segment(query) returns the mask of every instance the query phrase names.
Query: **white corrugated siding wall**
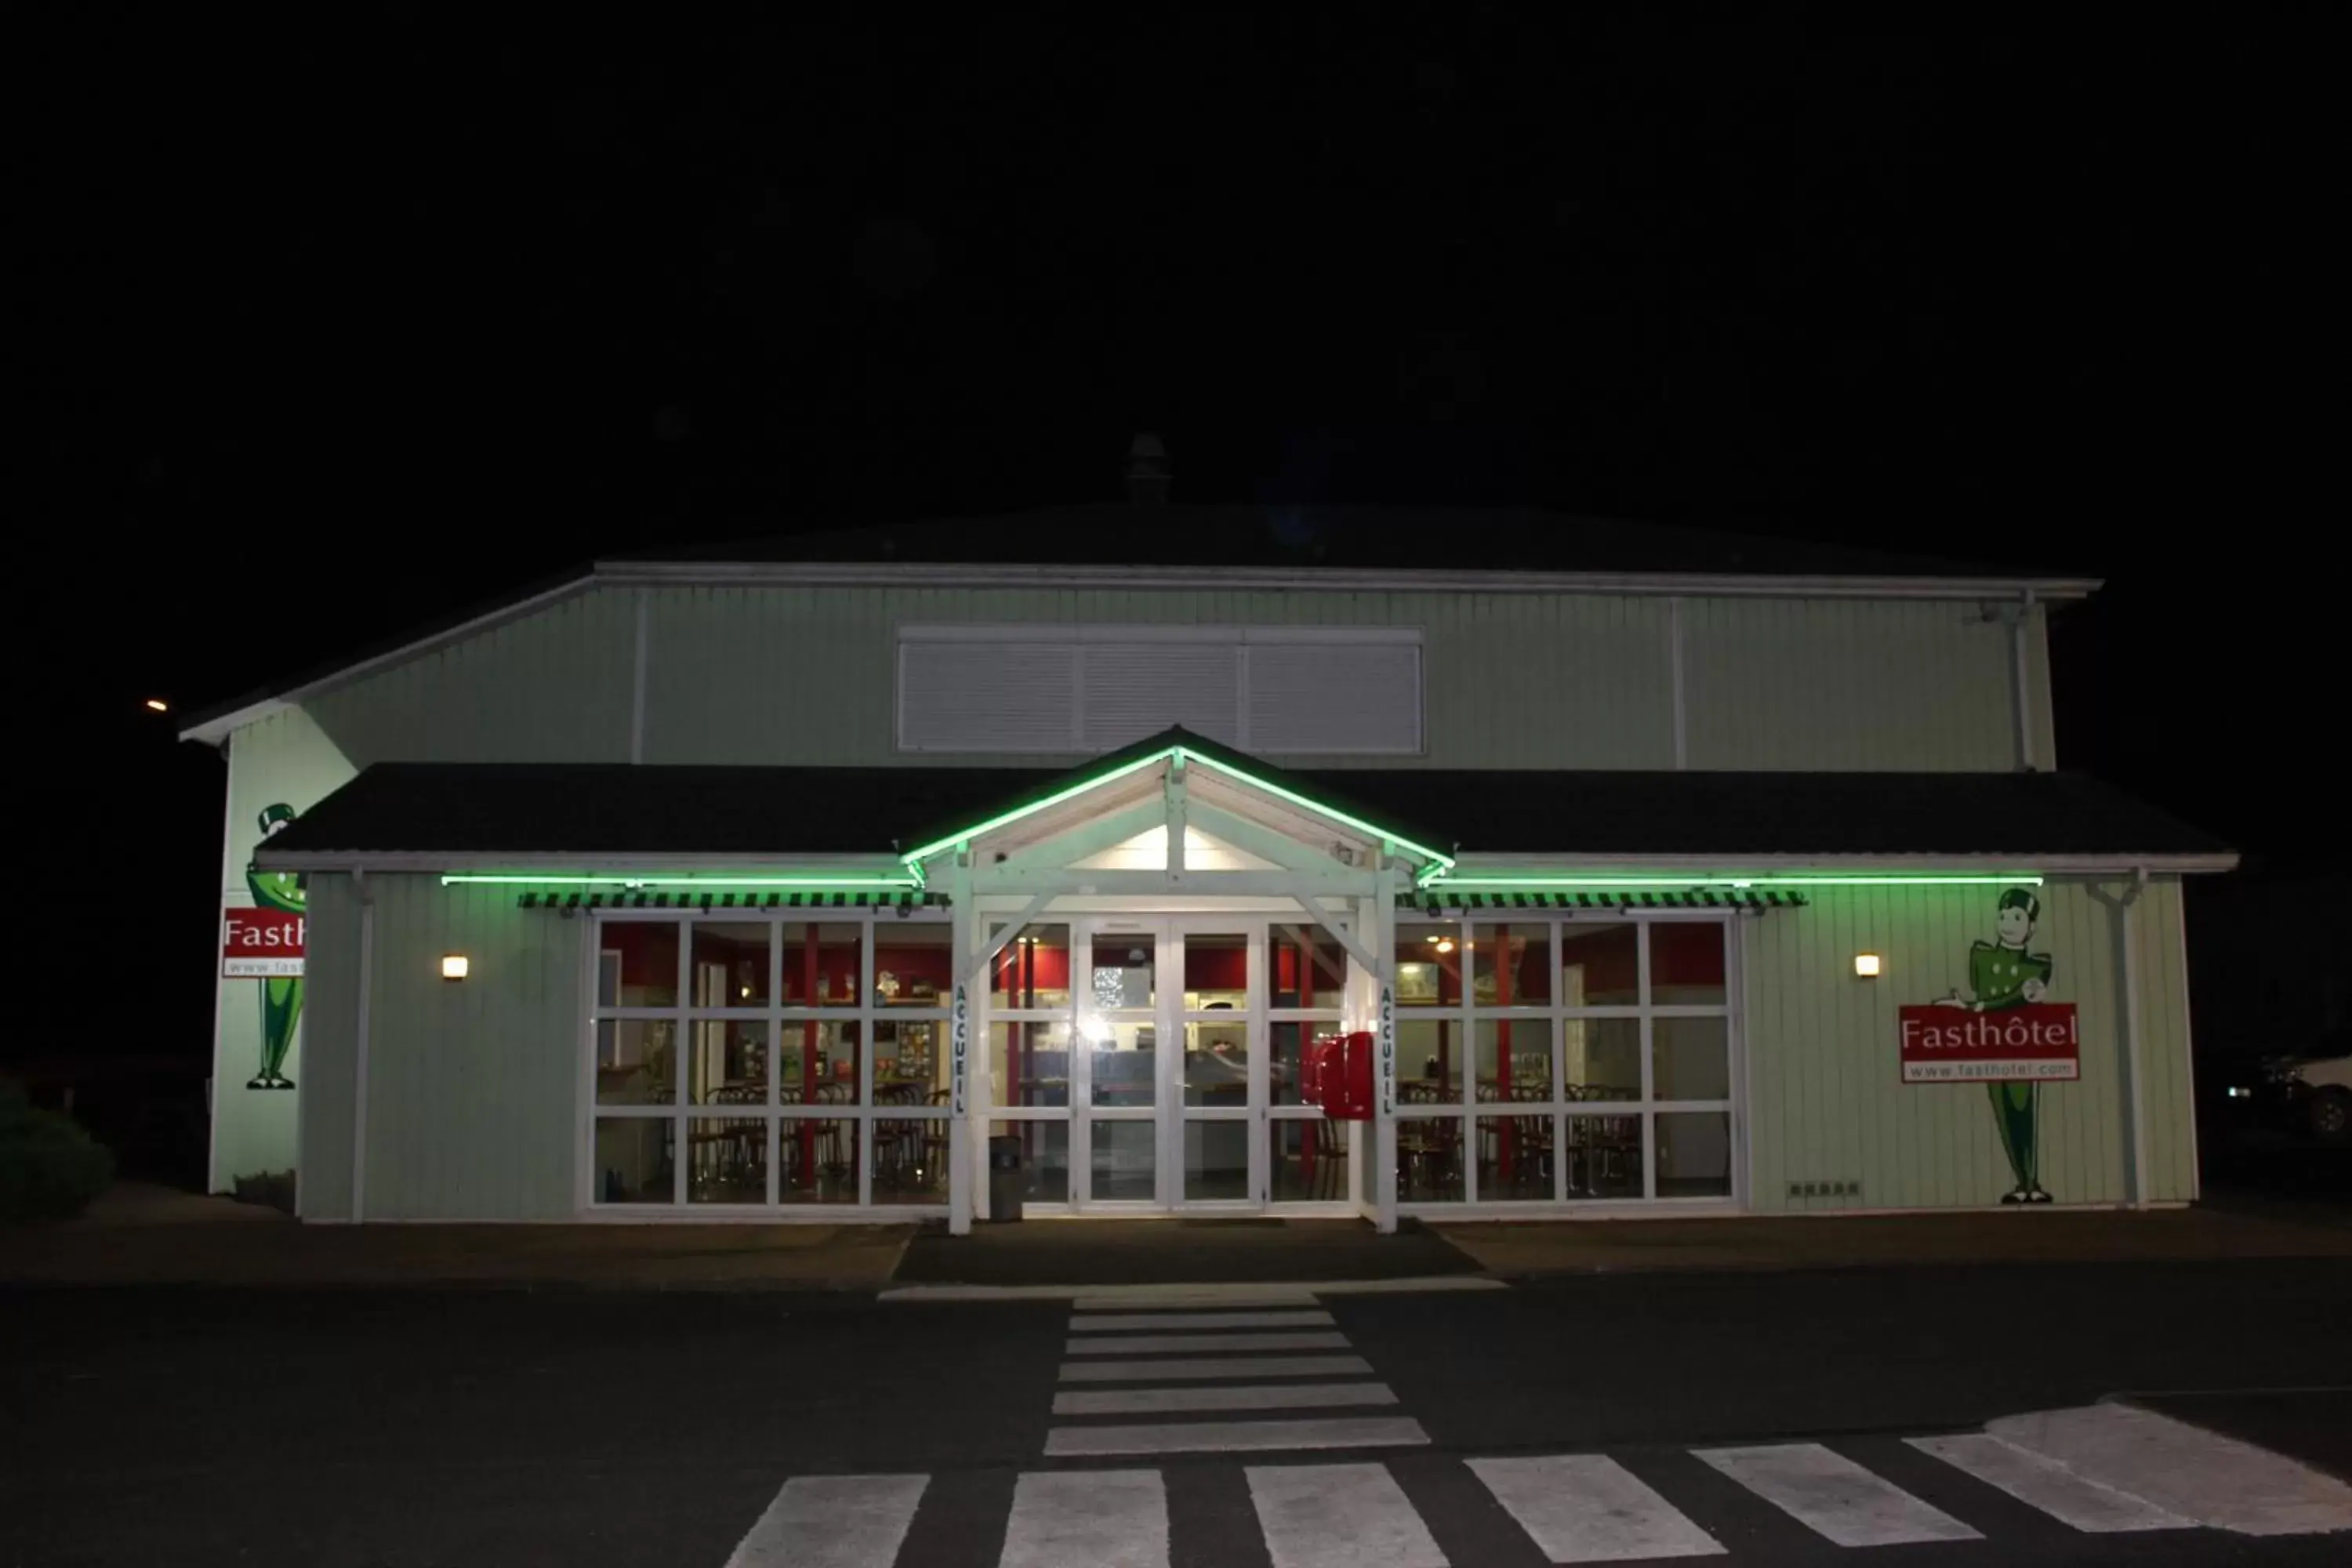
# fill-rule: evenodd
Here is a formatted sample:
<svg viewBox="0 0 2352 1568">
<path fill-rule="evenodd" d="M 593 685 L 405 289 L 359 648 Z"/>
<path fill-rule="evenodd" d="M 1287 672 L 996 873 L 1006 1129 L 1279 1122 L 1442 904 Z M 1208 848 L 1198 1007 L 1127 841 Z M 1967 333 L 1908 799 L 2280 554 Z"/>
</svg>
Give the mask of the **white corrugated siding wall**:
<svg viewBox="0 0 2352 1568">
<path fill-rule="evenodd" d="M 483 886 L 443 888 L 434 877 L 388 876 L 371 879 L 376 903 L 365 1216 L 373 1219 L 544 1219 L 573 1215 L 580 1113 L 583 923 L 517 906 L 514 889 Z M 472 973 L 459 984 L 439 978 L 439 959 L 448 952 L 467 954 Z"/>
<path fill-rule="evenodd" d="M 1045 764 L 1055 756 L 1020 752 L 911 756 L 896 750 L 896 627 L 907 624 L 1352 626 L 1419 628 L 1424 637 L 1424 754 L 1418 758 L 1299 757 L 1303 764 L 1489 768 L 1670 768 L 1674 761 L 1669 607 L 1664 598 L 1616 595 L 748 586 L 648 589 L 646 762 Z M 1689 763 L 1694 767 L 2006 769 L 2017 763 L 2011 634 L 1971 603 L 1687 599 L 1682 605 Z M 591 761 L 627 758 L 635 696 L 636 588 L 597 589 L 303 702 L 356 766 L 381 760 Z M 2050 765 L 2046 693 L 2037 691 L 2038 763 Z M 2030 674 L 2040 684 L 2047 650 L 2038 620 L 2028 645 Z"/>
<path fill-rule="evenodd" d="M 312 874 L 307 880 L 305 988 L 300 1065 L 295 1070 L 300 1125 L 297 1207 L 305 1219 L 341 1220 L 350 1215 L 351 1144 L 358 984 L 358 907 L 349 875 Z"/>
<path fill-rule="evenodd" d="M 1094 590 L 814 589 L 761 587 L 655 590 L 649 655 L 647 761 L 677 763 L 1041 765 L 1057 759 L 1032 752 L 908 756 L 895 747 L 897 626 L 957 624 L 1335 626 L 1419 627 L 1424 633 L 1424 756 L 1299 758 L 1317 766 L 1671 767 L 1671 658 L 1664 600 L 1591 595 L 1568 596 Z"/>
<path fill-rule="evenodd" d="M 1998 888 L 1819 889 L 1808 907 L 1743 922 L 1752 1207 L 1764 1211 L 1979 1205 L 1995 1203 L 2012 1184 L 1982 1085 L 1906 1085 L 1900 1082 L 1896 1009 L 1966 986 L 1970 943 L 1991 938 Z M 2042 1183 L 2061 1204 L 2121 1203 L 2129 1197 L 2128 1082 L 2120 1064 L 2123 1016 L 2117 915 L 2080 882 L 2054 882 L 2041 889 L 2042 912 L 2029 949 L 2053 958 L 2053 1000 L 2076 1003 L 2082 1036 L 2082 1080 L 2043 1086 L 2040 1112 Z M 2192 1197 L 2194 1160 L 2177 879 L 2152 880 L 2136 912 L 2152 1201 Z M 1789 1196 L 1788 1184 L 1861 1181 L 1862 1193 L 1853 1197 Z M 1860 951 L 1880 953 L 1885 971 L 1875 982 L 1855 977 L 1852 959 Z"/>
<path fill-rule="evenodd" d="M 583 592 L 520 618 L 304 700 L 302 706 L 357 767 L 383 761 L 555 762 L 627 761 L 632 720 L 636 600 L 634 589 L 599 589 Z"/>
<path fill-rule="evenodd" d="M 1980 605 L 1956 602 L 1690 598 L 1683 602 L 1689 766 L 1706 769 L 2004 771 L 2019 765 L 2014 700 L 2015 654 L 2010 626 L 1983 619 Z M 2039 657 L 2039 636 L 2029 639 L 2030 673 Z M 2035 702 L 2046 709 L 2046 685 Z"/>
</svg>

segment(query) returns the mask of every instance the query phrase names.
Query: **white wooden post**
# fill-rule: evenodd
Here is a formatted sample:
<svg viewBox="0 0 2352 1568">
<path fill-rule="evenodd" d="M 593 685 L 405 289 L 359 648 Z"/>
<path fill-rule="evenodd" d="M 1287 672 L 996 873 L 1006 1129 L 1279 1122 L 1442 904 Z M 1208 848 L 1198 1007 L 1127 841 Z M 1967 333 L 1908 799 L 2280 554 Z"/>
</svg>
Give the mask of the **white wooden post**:
<svg viewBox="0 0 2352 1568">
<path fill-rule="evenodd" d="M 1374 959 L 1374 1041 L 1377 1105 L 1373 1182 L 1376 1231 L 1391 1235 L 1397 1228 L 1396 1168 L 1396 1064 L 1394 996 L 1395 916 L 1388 855 L 1384 849 L 1373 858 L 1369 918 L 1362 923 Z"/>
<path fill-rule="evenodd" d="M 1171 758 L 1163 780 L 1166 844 L 1165 868 L 1171 884 L 1182 883 L 1186 875 L 1186 838 L 1188 821 L 1188 797 L 1181 753 Z"/>
<path fill-rule="evenodd" d="M 951 939 L 950 973 L 954 982 L 950 999 L 950 1126 L 949 1142 L 950 1235 L 969 1235 L 973 1218 L 975 1170 L 972 1121 L 974 1058 L 986 1053 L 971 1048 L 976 1022 L 972 995 L 976 984 L 968 971 L 979 928 L 967 857 L 959 854 L 948 878 Z"/>
</svg>

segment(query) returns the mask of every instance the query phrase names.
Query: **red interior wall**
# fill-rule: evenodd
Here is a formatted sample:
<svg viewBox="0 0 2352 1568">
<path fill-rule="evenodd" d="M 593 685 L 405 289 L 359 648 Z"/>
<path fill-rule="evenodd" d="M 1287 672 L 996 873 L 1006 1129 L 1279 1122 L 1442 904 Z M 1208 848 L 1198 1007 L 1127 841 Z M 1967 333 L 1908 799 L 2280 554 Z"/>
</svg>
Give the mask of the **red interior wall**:
<svg viewBox="0 0 2352 1568">
<path fill-rule="evenodd" d="M 1190 991 L 1241 991 L 1246 988 L 1246 949 L 1194 949 L 1188 946 L 1184 960 L 1185 990 Z"/>
<path fill-rule="evenodd" d="M 1660 921 L 1651 926 L 1651 956 L 1654 984 L 1660 986 L 1722 985 L 1725 982 L 1724 928 L 1715 921 L 1693 922 Z"/>
<path fill-rule="evenodd" d="M 657 986 L 666 992 L 675 992 L 678 929 L 676 925 L 647 922 L 610 921 L 602 926 L 599 940 L 602 948 L 622 953 L 623 984 L 631 989 Z"/>
<path fill-rule="evenodd" d="M 902 999 L 914 981 L 929 981 L 942 998 L 950 991 L 951 950 L 946 945 L 895 946 L 877 942 L 875 963 L 877 975 L 886 970 L 895 974 L 900 984 Z"/>
<path fill-rule="evenodd" d="M 1588 997 L 1605 994 L 1629 996 L 1638 989 L 1638 941 L 1630 926 L 1622 928 L 1630 939 L 1583 942 L 1570 950 L 1567 961 L 1583 964 L 1585 972 L 1585 991 Z"/>
</svg>

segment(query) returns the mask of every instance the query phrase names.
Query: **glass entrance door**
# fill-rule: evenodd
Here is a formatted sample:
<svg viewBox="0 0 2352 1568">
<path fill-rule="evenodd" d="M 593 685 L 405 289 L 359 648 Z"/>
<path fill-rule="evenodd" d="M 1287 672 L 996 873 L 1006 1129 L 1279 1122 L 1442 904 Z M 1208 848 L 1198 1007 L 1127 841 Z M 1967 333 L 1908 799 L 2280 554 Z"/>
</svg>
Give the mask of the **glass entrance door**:
<svg viewBox="0 0 2352 1568">
<path fill-rule="evenodd" d="M 991 970 L 991 1131 L 1022 1139 L 1029 1203 L 1087 1213 L 1250 1212 L 1272 1205 L 1344 1205 L 1350 1194 L 1349 1131 L 1304 1101 L 1299 1074 L 1312 1037 L 1339 1028 L 1348 969 L 1343 949 L 1325 931 L 1276 916 L 1097 916 L 1031 925 L 1009 940 Z"/>
<path fill-rule="evenodd" d="M 1181 977 L 1171 1038 L 1177 1047 L 1170 1134 L 1174 1141 L 1169 1173 L 1172 1201 L 1187 1209 L 1254 1209 L 1264 1205 L 1265 1188 L 1261 1132 L 1267 1096 L 1262 941 L 1240 922 L 1181 923 L 1173 936 Z"/>
<path fill-rule="evenodd" d="M 1265 1110 L 1269 1100 L 1264 936 L 1241 920 L 1103 917 L 1082 922 L 1074 1034 L 1077 1043 L 1072 1164 L 1074 1206 L 1095 1212 L 1149 1209 L 1250 1210 L 1264 1205 L 1266 1191 Z"/>
<path fill-rule="evenodd" d="M 1165 1084 L 1170 991 L 1165 980 L 1177 967 L 1170 922 L 1159 919 L 1103 917 L 1079 922 L 1079 961 L 1076 974 L 1073 1181 L 1072 1204 L 1076 1208 L 1105 1212 L 1162 1207 L 1170 1201 L 1162 1173 L 1167 1146 L 1161 1125 L 1170 1100 Z"/>
</svg>

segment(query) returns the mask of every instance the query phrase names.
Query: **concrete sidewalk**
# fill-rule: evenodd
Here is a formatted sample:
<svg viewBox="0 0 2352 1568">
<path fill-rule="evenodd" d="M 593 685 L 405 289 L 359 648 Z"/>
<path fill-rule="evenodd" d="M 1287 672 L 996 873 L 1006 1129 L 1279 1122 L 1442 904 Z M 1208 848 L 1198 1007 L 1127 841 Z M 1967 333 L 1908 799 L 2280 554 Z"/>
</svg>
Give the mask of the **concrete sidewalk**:
<svg viewBox="0 0 2352 1568">
<path fill-rule="evenodd" d="M 261 1287 L 477 1285 L 621 1289 L 870 1289 L 920 1281 L 1029 1285 L 1487 1277 L 1510 1280 L 1610 1272 L 1896 1268 L 2041 1262 L 2202 1262 L 2245 1258 L 2352 1258 L 2352 1228 L 2336 1210 L 2288 1215 L 2203 1209 L 2147 1213 L 2040 1210 L 1853 1217 L 1661 1219 L 1438 1224 L 1381 1237 L 1358 1221 L 1034 1221 L 957 1237 L 908 1225 L 785 1223 L 302 1226 L 269 1209 L 127 1183 L 68 1224 L 0 1231 L 0 1286 L 176 1284 Z"/>
<path fill-rule="evenodd" d="M 1432 1227 L 1489 1274 L 1507 1279 L 1566 1274 L 1671 1270 L 1840 1268 L 2030 1262 L 2189 1262 L 2266 1258 L 2352 1258 L 2352 1230 L 2323 1215 L 2285 1217 L 2196 1208 L 2166 1211 L 2038 1210 L 1879 1215 L 1436 1224 Z"/>
<path fill-rule="evenodd" d="M 1384 1237 L 1355 1219 L 1156 1218 L 1143 1219 L 1056 1219 L 978 1226 L 964 1238 L 928 1230 L 913 1240 L 898 1272 L 895 1283 L 976 1285 L 1009 1287 L 1162 1285 L 1427 1279 L 1475 1274 L 1479 1267 L 1467 1254 L 1416 1225 Z"/>
<path fill-rule="evenodd" d="M 304 1226 L 276 1211 L 214 1197 L 122 1184 L 74 1222 L 0 1231 L 0 1286 L 96 1285 L 183 1285 L 272 1287 L 462 1285 L 615 1289 L 876 1289 L 888 1283 L 915 1229 L 909 1225 L 743 1224 L 623 1224 Z"/>
</svg>

